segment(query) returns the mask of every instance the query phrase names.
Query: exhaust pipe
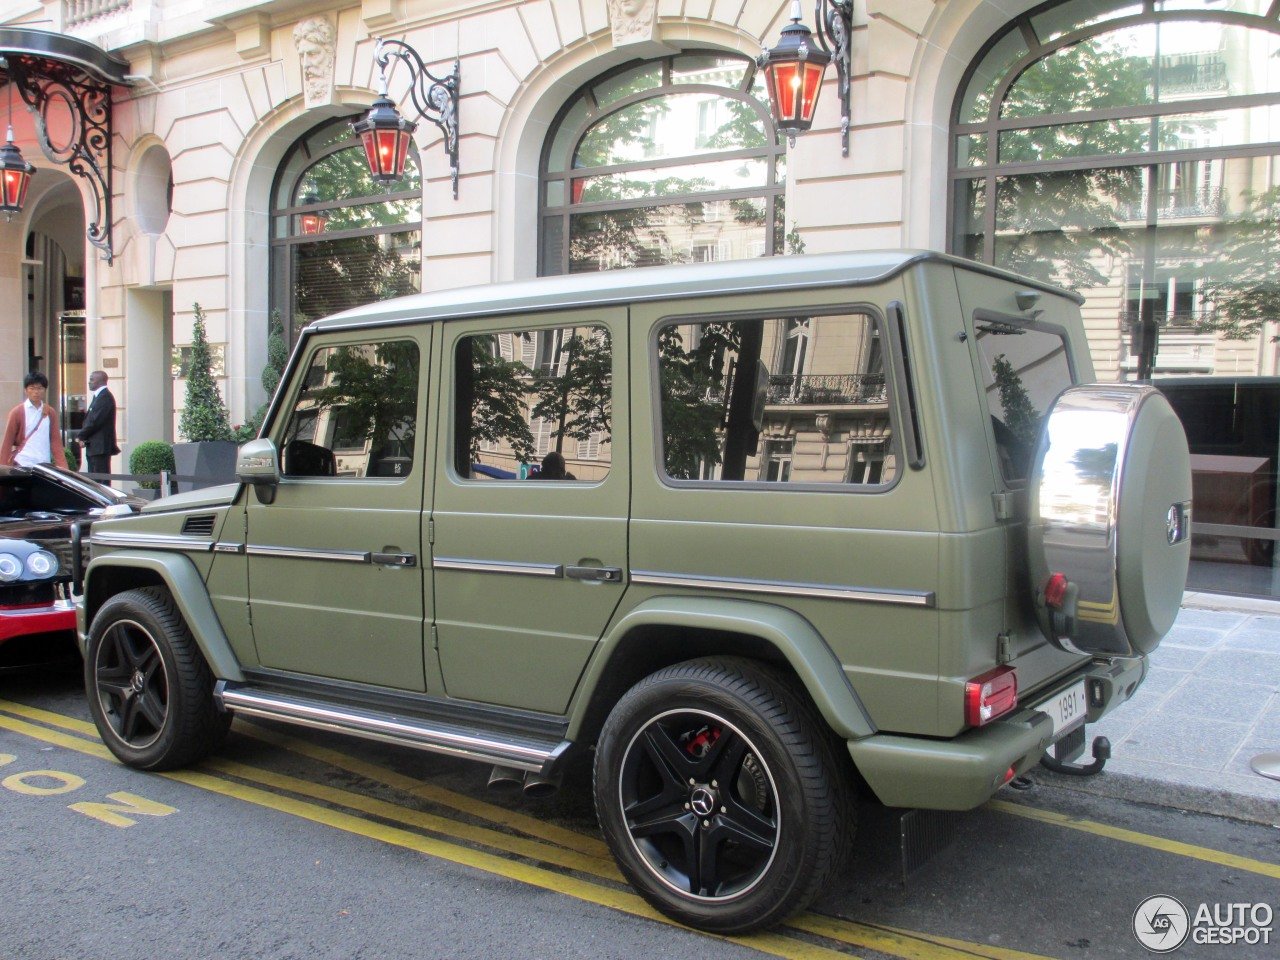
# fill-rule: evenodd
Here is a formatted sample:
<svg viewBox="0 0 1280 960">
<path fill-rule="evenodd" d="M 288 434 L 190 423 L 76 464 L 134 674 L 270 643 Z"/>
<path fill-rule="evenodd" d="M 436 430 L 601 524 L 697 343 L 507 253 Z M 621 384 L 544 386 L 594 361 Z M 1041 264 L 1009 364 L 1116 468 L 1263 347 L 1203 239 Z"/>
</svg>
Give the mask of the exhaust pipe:
<svg viewBox="0 0 1280 960">
<path fill-rule="evenodd" d="M 508 789 L 518 787 L 524 782 L 526 772 L 510 767 L 495 765 L 491 770 L 488 781 L 488 787 L 492 789 Z"/>
<path fill-rule="evenodd" d="M 557 792 L 561 784 L 562 774 L 556 774 L 545 776 L 535 773 L 529 773 L 524 776 L 523 787 L 523 793 L 526 798 L 537 799 L 548 797 Z"/>
</svg>

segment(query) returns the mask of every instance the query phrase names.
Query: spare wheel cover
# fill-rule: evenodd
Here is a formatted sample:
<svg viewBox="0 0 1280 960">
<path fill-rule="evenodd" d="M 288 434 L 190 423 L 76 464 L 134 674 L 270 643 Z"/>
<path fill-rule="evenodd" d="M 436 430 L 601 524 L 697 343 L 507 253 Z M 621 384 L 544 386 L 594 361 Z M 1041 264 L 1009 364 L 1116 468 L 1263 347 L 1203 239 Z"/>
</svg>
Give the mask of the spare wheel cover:
<svg viewBox="0 0 1280 960">
<path fill-rule="evenodd" d="M 1190 558 L 1191 476 L 1187 443 L 1181 423 L 1163 395 L 1153 387 L 1130 384 L 1093 384 L 1069 388 L 1058 398 L 1046 418 L 1031 476 L 1028 559 L 1037 617 L 1046 636 L 1061 649 L 1092 655 L 1131 656 L 1151 652 L 1172 626 L 1181 602 Z M 1062 573 L 1070 585 L 1066 600 L 1056 612 L 1045 603 L 1044 587 L 1053 573 Z"/>
</svg>

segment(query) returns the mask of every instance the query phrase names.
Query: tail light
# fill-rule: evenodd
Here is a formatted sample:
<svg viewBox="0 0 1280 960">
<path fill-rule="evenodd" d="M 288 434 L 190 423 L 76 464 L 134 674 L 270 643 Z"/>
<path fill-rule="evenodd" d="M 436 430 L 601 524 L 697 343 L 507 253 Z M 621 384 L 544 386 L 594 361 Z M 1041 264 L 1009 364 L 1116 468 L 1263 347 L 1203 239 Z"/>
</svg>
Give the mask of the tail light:
<svg viewBox="0 0 1280 960">
<path fill-rule="evenodd" d="M 1017 684 L 1016 671 L 1011 667 L 1006 666 L 997 668 L 972 679 L 965 684 L 965 722 L 972 727 L 980 727 L 1015 708 L 1017 704 Z"/>
</svg>

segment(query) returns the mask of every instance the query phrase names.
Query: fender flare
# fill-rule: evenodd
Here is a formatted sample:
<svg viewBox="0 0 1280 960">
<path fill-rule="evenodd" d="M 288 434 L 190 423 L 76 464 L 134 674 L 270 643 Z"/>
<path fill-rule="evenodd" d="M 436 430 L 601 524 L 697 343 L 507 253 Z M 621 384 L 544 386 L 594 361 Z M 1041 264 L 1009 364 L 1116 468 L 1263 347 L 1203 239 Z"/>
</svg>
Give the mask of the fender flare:
<svg viewBox="0 0 1280 960">
<path fill-rule="evenodd" d="M 150 571 L 164 582 L 211 670 L 216 678 L 243 682 L 245 678 L 217 617 L 200 574 L 190 559 L 183 554 L 135 551 L 119 551 L 91 560 L 86 572 L 83 599 L 79 607 L 84 613 L 81 632 L 83 644 L 87 644 L 89 625 L 88 609 L 98 609 L 107 598 L 95 598 L 95 575 L 109 569 L 122 567 Z"/>
<path fill-rule="evenodd" d="M 584 673 L 568 734 L 570 740 L 578 738 L 593 692 L 600 686 L 615 656 L 622 650 L 628 636 L 640 627 L 684 627 L 745 634 L 755 637 L 776 649 L 796 673 L 824 719 L 843 740 L 860 739 L 874 734 L 877 730 L 848 679 L 838 658 L 813 626 L 796 612 L 771 604 L 742 600 L 665 596 L 644 600 L 616 621 L 601 640 Z"/>
</svg>

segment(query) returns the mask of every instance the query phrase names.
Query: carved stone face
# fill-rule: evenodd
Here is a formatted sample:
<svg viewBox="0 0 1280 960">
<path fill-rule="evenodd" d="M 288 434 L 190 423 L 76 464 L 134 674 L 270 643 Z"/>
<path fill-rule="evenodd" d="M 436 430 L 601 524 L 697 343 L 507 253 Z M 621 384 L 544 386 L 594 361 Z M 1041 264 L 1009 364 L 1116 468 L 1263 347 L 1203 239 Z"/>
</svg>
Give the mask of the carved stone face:
<svg viewBox="0 0 1280 960">
<path fill-rule="evenodd" d="M 324 18 L 314 18 L 300 22 L 294 29 L 294 41 L 299 56 L 304 82 L 309 97 L 321 95 L 328 83 L 333 67 L 335 38 L 332 25 Z"/>
</svg>

